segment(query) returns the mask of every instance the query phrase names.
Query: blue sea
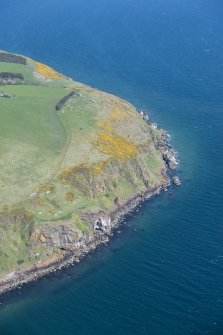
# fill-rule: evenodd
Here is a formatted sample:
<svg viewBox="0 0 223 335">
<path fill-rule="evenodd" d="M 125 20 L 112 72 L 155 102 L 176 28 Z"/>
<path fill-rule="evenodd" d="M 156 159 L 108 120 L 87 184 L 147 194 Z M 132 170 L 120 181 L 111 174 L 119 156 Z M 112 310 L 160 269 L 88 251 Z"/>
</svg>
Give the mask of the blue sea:
<svg viewBox="0 0 223 335">
<path fill-rule="evenodd" d="M 89 256 L 84 263 L 25 287 L 0 299 L 0 335 L 169 335 L 206 334 L 219 335 L 223 334 L 223 164 L 223 2 L 218 0 L 21 0 L 0 0 L 0 49 L 23 54 L 47 64 L 77 80 L 127 99 L 138 108 L 147 110 L 153 120 L 170 133 L 172 146 L 179 152 L 180 162 L 178 173 L 182 181 L 182 187 L 177 187 L 146 203 L 135 213 L 127 219 L 126 223 L 106 247 Z"/>
</svg>

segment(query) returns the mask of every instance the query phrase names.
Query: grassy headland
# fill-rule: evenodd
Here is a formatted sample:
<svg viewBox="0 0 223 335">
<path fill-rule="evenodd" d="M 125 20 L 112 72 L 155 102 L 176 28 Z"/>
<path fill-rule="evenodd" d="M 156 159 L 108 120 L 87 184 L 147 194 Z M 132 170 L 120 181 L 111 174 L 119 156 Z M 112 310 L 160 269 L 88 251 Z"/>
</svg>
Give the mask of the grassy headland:
<svg viewBox="0 0 223 335">
<path fill-rule="evenodd" d="M 165 172 L 167 168 L 158 145 L 162 138 L 163 132 L 146 123 L 132 105 L 119 98 L 76 82 L 58 73 L 49 67 L 28 58 L 0 52 L 0 74 L 4 73 L 0 82 L 0 90 L 5 96 L 0 97 L 0 271 L 0 277 L 13 272 L 44 264 L 55 257 L 59 257 L 79 243 L 88 241 L 93 235 L 98 233 L 95 228 L 95 221 L 89 218 L 99 215 L 105 216 L 119 207 L 135 194 L 160 186 L 166 182 Z M 7 74 L 21 74 L 18 77 Z"/>
</svg>

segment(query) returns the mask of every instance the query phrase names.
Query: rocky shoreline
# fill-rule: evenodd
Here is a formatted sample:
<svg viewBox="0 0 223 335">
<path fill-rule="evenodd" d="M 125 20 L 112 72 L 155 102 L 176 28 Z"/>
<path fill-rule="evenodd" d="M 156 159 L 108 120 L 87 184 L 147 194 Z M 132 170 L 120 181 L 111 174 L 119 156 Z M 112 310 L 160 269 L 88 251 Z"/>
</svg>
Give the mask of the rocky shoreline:
<svg viewBox="0 0 223 335">
<path fill-rule="evenodd" d="M 99 247 L 106 244 L 109 240 L 113 233 L 113 230 L 119 226 L 124 220 L 125 216 L 131 213 L 143 202 L 150 199 L 164 191 L 170 186 L 172 181 L 177 185 L 179 185 L 178 178 L 176 183 L 176 176 L 172 178 L 172 174 L 171 170 L 174 170 L 178 164 L 176 153 L 172 148 L 169 143 L 170 136 L 164 131 L 162 141 L 158 145 L 158 149 L 162 152 L 163 158 L 166 164 L 165 179 L 165 183 L 155 188 L 140 192 L 122 204 L 118 205 L 116 209 L 109 213 L 98 213 L 96 217 L 92 217 L 95 223 L 95 234 L 92 235 L 87 242 L 80 242 L 68 250 L 66 250 L 64 254 L 53 259 L 49 262 L 21 271 L 11 273 L 0 281 L 0 295 L 20 287 L 25 284 L 35 281 L 49 274 L 57 271 L 76 263 L 78 263 L 85 258 L 85 256 L 94 251 Z"/>
</svg>

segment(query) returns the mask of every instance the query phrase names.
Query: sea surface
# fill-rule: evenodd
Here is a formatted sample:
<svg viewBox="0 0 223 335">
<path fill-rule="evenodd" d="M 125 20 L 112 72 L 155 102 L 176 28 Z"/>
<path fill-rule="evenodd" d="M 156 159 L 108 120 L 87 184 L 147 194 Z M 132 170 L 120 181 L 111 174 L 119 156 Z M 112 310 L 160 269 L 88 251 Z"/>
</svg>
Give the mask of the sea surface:
<svg viewBox="0 0 223 335">
<path fill-rule="evenodd" d="M 183 182 L 180 188 L 176 187 L 142 206 L 135 214 L 127 219 L 126 223 L 107 246 L 89 257 L 83 264 L 24 288 L 0 300 L 0 335 L 150 335 L 223 334 L 223 167 L 223 0 L 28 0 L 0 0 L 0 49 L 23 54 L 50 65 L 74 79 L 127 99 L 138 108 L 148 110 L 151 118 L 171 134 L 171 142 L 179 154 L 181 162 L 178 173 Z"/>
</svg>

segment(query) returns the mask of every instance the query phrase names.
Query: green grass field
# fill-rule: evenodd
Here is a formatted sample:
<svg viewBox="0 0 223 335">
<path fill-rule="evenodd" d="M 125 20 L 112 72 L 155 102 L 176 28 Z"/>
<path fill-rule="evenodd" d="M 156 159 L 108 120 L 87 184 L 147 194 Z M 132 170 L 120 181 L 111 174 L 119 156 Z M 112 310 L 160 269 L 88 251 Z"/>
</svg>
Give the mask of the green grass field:
<svg viewBox="0 0 223 335">
<path fill-rule="evenodd" d="M 34 187 L 44 179 L 48 179 L 52 172 L 56 163 L 63 151 L 66 141 L 66 133 L 55 109 L 55 105 L 59 99 L 63 97 L 66 93 L 63 88 L 53 88 L 33 86 L 14 86 L 4 86 L 4 93 L 12 96 L 12 99 L 0 99 L 0 156 L 1 178 L 0 191 L 2 203 L 12 204 L 31 192 Z"/>
</svg>

